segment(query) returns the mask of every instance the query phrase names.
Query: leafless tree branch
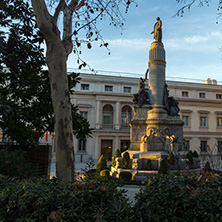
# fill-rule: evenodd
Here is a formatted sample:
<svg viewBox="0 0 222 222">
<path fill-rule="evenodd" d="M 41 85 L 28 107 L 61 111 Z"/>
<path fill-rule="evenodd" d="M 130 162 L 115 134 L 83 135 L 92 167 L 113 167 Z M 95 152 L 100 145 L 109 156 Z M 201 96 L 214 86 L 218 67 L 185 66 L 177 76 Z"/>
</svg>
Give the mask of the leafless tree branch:
<svg viewBox="0 0 222 222">
<path fill-rule="evenodd" d="M 57 22 L 58 18 L 59 15 L 61 11 L 62 11 L 65 4 L 65 0 L 60 0 L 60 1 L 55 11 L 55 13 L 53 17 L 54 21 Z"/>
<path fill-rule="evenodd" d="M 76 30 L 77 33 L 82 29 L 87 26 L 88 26 L 92 23 L 98 19 L 98 17 L 100 17 L 103 13 L 105 11 L 102 10 L 96 17 L 87 23 L 82 26 Z M 111 1 L 112 0 L 109 0 L 105 7 L 104 6 L 104 10 L 107 8 Z"/>
<path fill-rule="evenodd" d="M 72 12 L 78 11 L 83 5 L 84 7 L 85 1 L 86 0 L 81 0 L 79 3 L 79 0 L 72 0 L 69 5 L 69 9 L 70 8 L 74 11 Z"/>
<path fill-rule="evenodd" d="M 183 15 L 185 10 L 188 10 L 189 11 L 191 7 L 196 1 L 197 0 L 192 0 L 190 3 L 186 4 L 175 13 L 174 17 L 177 16 L 182 16 Z M 177 0 L 178 3 L 182 2 L 186 3 L 188 1 L 184 0 Z"/>
</svg>

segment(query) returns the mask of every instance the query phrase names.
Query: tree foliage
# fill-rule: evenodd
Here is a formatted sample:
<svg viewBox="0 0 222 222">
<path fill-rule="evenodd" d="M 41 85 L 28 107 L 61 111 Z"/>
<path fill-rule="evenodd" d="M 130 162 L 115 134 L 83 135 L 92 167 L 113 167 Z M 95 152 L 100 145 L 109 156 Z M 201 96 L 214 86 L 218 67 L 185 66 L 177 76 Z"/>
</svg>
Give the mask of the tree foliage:
<svg viewBox="0 0 222 222">
<path fill-rule="evenodd" d="M 0 12 L 1 18 L 0 25 L 3 31 L 0 34 L 1 41 L 0 62 L 0 108 L 1 112 L 0 121 L 0 127 L 6 129 L 6 131 L 13 139 L 22 144 L 29 144 L 37 141 L 40 136 L 47 130 L 52 130 L 53 128 L 52 109 L 50 95 L 50 90 L 48 80 L 48 72 L 43 70 L 45 64 L 45 60 L 41 44 L 43 40 L 39 33 L 38 29 L 35 28 L 35 23 L 33 13 L 28 4 L 23 1 L 19 0 L 14 1 L 10 0 L 0 2 Z"/>
<path fill-rule="evenodd" d="M 3 31 L 0 32 L 0 114 L 0 128 L 5 128 L 7 133 L 11 138 L 19 143 L 24 145 L 37 144 L 38 139 L 43 135 L 46 130 L 54 131 L 53 112 L 50 91 L 50 87 L 48 73 L 44 68 L 46 64 L 42 46 L 43 40 L 41 34 L 37 28 L 33 12 L 28 3 L 21 0 L 6 0 L 0 2 L 0 25 Z M 88 122 L 78 113 L 78 108 L 73 105 L 72 110 L 74 125 L 74 133 L 79 138 L 83 138 L 91 133 Z M 69 73 L 69 86 L 70 90 L 78 83 L 79 79 L 77 73 Z"/>
</svg>

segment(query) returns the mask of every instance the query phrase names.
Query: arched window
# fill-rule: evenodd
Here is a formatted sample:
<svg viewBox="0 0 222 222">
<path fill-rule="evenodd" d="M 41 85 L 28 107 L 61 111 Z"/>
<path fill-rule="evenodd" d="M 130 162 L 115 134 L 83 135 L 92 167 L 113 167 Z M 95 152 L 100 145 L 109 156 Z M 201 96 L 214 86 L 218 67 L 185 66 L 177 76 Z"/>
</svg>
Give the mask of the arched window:
<svg viewBox="0 0 222 222">
<path fill-rule="evenodd" d="M 103 127 L 106 128 L 112 128 L 113 126 L 113 107 L 110 105 L 105 105 L 103 108 Z"/>
<path fill-rule="evenodd" d="M 125 106 L 122 108 L 121 117 L 121 126 L 123 127 L 127 127 L 125 128 L 129 127 L 129 123 L 130 123 L 132 116 L 132 110 L 130 106 Z"/>
</svg>

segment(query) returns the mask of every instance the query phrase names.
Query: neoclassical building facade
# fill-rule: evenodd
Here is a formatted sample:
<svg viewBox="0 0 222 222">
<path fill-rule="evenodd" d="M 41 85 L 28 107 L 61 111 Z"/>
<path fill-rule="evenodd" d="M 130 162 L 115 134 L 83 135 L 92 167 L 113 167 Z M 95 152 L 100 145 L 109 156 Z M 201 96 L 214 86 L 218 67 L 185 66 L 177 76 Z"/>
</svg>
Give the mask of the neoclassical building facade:
<svg viewBox="0 0 222 222">
<path fill-rule="evenodd" d="M 133 104 L 132 97 L 138 90 L 139 78 L 115 76 L 111 74 L 107 75 L 87 74 L 80 74 L 81 82 L 74 88 L 75 92 L 71 96 L 71 102 L 79 106 L 80 113 L 89 121 L 90 125 L 93 129 L 92 137 L 87 137 L 85 141 L 74 140 L 74 144 L 76 156 L 76 161 L 87 161 L 90 159 L 98 159 L 102 153 L 109 161 L 118 147 L 125 151 L 130 145 L 130 121 L 133 115 Z M 215 153 L 222 152 L 222 87 L 214 80 L 209 79 L 201 83 L 195 83 L 175 81 L 167 81 L 169 95 L 174 97 L 179 103 L 181 117 L 184 122 L 183 131 L 184 138 L 183 147 L 184 150 L 195 150 L 203 154 L 209 151 Z"/>
</svg>

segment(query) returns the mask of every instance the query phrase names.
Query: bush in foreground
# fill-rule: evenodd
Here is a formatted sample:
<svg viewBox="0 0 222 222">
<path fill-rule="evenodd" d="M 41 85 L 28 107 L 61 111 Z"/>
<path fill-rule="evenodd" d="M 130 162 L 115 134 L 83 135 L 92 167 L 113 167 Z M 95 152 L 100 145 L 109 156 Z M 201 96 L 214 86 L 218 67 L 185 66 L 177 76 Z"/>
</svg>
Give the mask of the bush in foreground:
<svg viewBox="0 0 222 222">
<path fill-rule="evenodd" d="M 184 176 L 169 176 L 171 177 L 163 176 L 155 177 L 149 180 L 147 185 L 144 191 L 137 195 L 134 210 L 134 216 L 133 221 L 136 222 L 145 221 L 149 222 L 166 221 L 186 222 L 195 221 L 222 221 L 222 178 L 218 176 L 209 175 L 201 177 L 190 176 L 192 177 Z"/>
<path fill-rule="evenodd" d="M 118 221 L 120 222 L 129 221 L 131 216 L 129 213 L 131 208 L 127 203 L 127 199 L 122 192 L 117 189 L 117 185 L 115 182 L 104 179 L 90 180 L 86 180 L 85 183 L 78 182 L 68 185 L 62 185 L 53 180 L 41 179 L 18 180 L 0 175 L 0 221 L 8 222 L 15 221 L 28 221 L 32 222 L 47 221 L 108 221 Z"/>
<path fill-rule="evenodd" d="M 60 222 L 65 221 L 90 222 L 97 221 L 138 222 L 155 222 L 163 221 L 182 222 L 199 221 L 203 222 L 216 221 L 222 221 L 222 177 L 216 174 L 208 173 L 201 177 L 189 176 L 159 176 L 149 179 L 148 183 L 144 190 L 137 195 L 135 206 L 128 204 L 127 199 L 121 191 L 117 188 L 118 184 L 114 181 L 102 178 L 93 180 L 87 179 L 82 183 L 78 181 L 72 184 L 63 185 L 59 184 L 54 180 L 38 179 L 19 180 L 15 178 L 0 175 L 0 221 L 8 222 L 15 221 L 19 222 L 24 221 L 36 222 L 47 221 Z"/>
</svg>

